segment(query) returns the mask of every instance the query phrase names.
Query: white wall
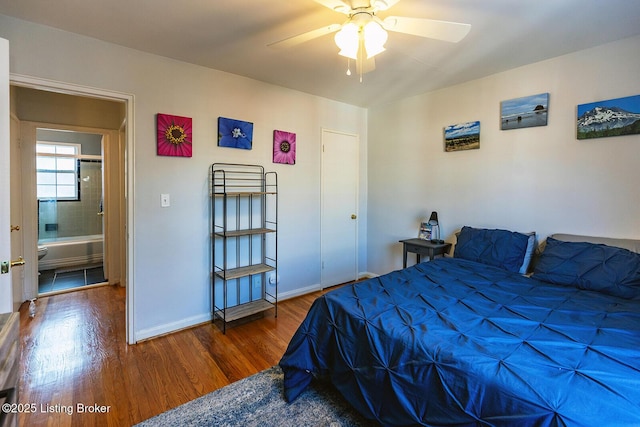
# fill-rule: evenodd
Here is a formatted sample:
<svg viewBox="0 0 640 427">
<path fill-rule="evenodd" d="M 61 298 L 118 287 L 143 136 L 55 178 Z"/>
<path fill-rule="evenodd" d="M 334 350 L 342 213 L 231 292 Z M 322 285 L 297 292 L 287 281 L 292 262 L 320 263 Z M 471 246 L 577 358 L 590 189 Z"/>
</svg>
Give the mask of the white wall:
<svg viewBox="0 0 640 427">
<path fill-rule="evenodd" d="M 256 163 L 278 172 L 280 193 L 279 256 L 280 294 L 288 296 L 320 286 L 320 140 L 323 127 L 361 135 L 361 176 L 366 178 L 366 110 L 287 89 L 145 53 L 0 15 L 0 36 L 9 39 L 11 50 L 10 70 L 15 73 L 135 95 L 135 179 L 134 285 L 135 336 L 138 340 L 208 320 L 210 311 L 209 250 L 208 165 L 214 162 Z M 160 157 L 156 155 L 155 116 L 158 112 L 193 118 L 193 158 Z M 254 145 L 251 151 L 217 147 L 217 119 L 219 115 L 254 122 Z M 297 133 L 297 159 L 295 166 L 272 164 L 272 135 L 274 128 Z M 364 271 L 366 264 L 366 220 L 360 223 L 361 248 L 359 260 Z M 366 219 L 366 182 L 361 184 L 361 213 Z M 160 208 L 160 193 L 170 193 L 172 207 Z"/>
<path fill-rule="evenodd" d="M 585 103 L 640 94 L 640 38 L 636 37 L 530 65 L 442 90 L 413 97 L 391 104 L 369 109 L 368 203 L 368 267 L 370 271 L 381 274 L 401 267 L 401 245 L 397 240 L 417 236 L 419 221 L 433 210 L 438 211 L 445 240 L 456 242 L 453 233 L 464 225 L 537 232 L 539 239 L 556 232 L 640 239 L 640 194 L 638 190 L 640 157 L 640 135 L 584 140 L 576 140 L 576 105 Z M 504 131 L 500 131 L 500 101 L 547 92 L 550 94 L 548 126 Z M 476 120 L 481 122 L 480 150 L 444 152 L 443 131 L 444 126 Z"/>
</svg>

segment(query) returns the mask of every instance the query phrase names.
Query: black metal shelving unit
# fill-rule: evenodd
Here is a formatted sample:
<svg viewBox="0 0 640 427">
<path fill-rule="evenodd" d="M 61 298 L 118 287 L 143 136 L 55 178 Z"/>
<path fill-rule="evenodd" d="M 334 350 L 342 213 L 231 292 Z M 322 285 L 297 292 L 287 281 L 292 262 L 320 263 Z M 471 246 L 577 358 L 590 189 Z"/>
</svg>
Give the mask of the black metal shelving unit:
<svg viewBox="0 0 640 427">
<path fill-rule="evenodd" d="M 278 283 L 277 248 L 278 188 L 276 172 L 265 172 L 263 167 L 259 165 L 224 163 L 213 163 L 210 168 L 211 228 L 211 243 L 212 322 L 221 318 L 225 334 L 227 323 L 263 312 L 273 308 L 277 318 L 277 289 Z"/>
</svg>

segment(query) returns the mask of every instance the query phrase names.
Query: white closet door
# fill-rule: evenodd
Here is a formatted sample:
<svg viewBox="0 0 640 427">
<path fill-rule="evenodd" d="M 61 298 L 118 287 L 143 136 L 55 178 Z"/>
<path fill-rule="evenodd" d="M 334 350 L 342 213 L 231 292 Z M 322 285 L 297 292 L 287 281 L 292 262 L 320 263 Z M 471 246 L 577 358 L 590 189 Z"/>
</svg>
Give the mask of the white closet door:
<svg viewBox="0 0 640 427">
<path fill-rule="evenodd" d="M 321 283 L 323 288 L 357 279 L 357 237 L 358 176 L 359 140 L 358 136 L 329 130 L 323 130 L 322 135 L 323 152 L 322 157 L 322 201 L 321 244 L 322 268 Z"/>
</svg>

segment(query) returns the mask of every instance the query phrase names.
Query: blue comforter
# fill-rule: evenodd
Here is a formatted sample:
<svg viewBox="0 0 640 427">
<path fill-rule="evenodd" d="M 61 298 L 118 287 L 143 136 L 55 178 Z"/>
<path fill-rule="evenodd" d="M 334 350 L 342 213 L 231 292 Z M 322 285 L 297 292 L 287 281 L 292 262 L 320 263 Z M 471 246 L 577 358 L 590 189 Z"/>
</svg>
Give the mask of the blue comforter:
<svg viewBox="0 0 640 427">
<path fill-rule="evenodd" d="M 295 399 L 315 376 L 326 376 L 352 405 L 365 416 L 386 425 L 506 425 L 510 426 L 577 425 L 640 425 L 640 302 L 573 288 L 553 285 L 494 267 L 455 258 L 445 258 L 425 263 L 332 291 L 317 299 L 291 341 L 280 363 L 285 375 L 285 396 L 288 401 Z"/>
</svg>

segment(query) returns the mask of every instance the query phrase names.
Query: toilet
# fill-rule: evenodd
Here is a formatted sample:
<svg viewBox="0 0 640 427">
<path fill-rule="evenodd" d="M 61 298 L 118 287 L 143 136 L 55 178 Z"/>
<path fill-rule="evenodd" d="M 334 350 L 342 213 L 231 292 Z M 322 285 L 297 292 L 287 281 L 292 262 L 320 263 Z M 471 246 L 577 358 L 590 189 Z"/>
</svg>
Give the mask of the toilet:
<svg viewBox="0 0 640 427">
<path fill-rule="evenodd" d="M 38 246 L 38 260 L 42 259 L 48 252 L 48 248 L 45 246 Z"/>
</svg>

